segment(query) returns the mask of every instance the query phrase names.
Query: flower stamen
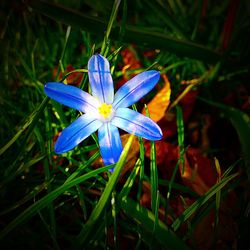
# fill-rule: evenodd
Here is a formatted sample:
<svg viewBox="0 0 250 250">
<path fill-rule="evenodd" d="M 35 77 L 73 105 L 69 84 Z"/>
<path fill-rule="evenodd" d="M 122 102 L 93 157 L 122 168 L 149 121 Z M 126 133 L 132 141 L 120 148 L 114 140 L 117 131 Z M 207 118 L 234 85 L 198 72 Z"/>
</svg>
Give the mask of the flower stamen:
<svg viewBox="0 0 250 250">
<path fill-rule="evenodd" d="M 113 105 L 104 103 L 98 108 L 100 115 L 101 115 L 106 119 L 109 117 L 112 111 L 112 106 Z"/>
</svg>

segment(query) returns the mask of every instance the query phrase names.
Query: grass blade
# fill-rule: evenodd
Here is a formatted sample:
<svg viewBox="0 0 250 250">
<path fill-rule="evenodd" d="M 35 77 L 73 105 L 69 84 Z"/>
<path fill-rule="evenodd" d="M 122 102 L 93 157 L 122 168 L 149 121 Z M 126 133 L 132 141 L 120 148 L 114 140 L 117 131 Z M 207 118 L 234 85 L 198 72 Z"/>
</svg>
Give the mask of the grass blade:
<svg viewBox="0 0 250 250">
<path fill-rule="evenodd" d="M 200 198 L 195 202 L 188 208 L 184 211 L 182 215 L 173 222 L 172 227 L 174 231 L 177 231 L 178 229 L 184 221 L 185 221 L 198 209 L 204 204 L 213 196 L 225 186 L 228 182 L 232 180 L 239 175 L 238 174 L 238 173 L 231 175 L 222 179 L 221 182 L 220 182 L 215 185 L 207 192 Z"/>
<path fill-rule="evenodd" d="M 141 162 L 140 159 L 138 159 L 135 165 L 135 166 L 132 171 L 125 184 L 124 184 L 122 189 L 119 195 L 119 199 L 124 200 L 127 198 L 135 181 L 137 175 L 139 171 L 141 166 Z"/>
<path fill-rule="evenodd" d="M 173 31 L 175 33 L 181 38 L 188 40 L 188 37 L 179 25 L 168 12 L 168 11 L 156 1 L 147 1 L 147 0 L 143 2 L 150 8 L 150 10 L 153 12 L 165 23 L 165 25 L 170 27 Z"/>
<path fill-rule="evenodd" d="M 54 200 L 63 193 L 70 188 L 85 181 L 90 178 L 94 177 L 103 172 L 109 169 L 109 165 L 108 167 L 103 167 L 90 172 L 71 181 L 64 184 L 51 192 L 35 203 L 28 208 L 18 216 L 11 222 L 10 221 L 9 225 L 0 232 L 0 239 L 4 238 L 4 237 L 17 227 L 19 226 L 26 221 L 30 219 L 42 209 L 47 206 Z"/>
<path fill-rule="evenodd" d="M 33 113 L 29 116 L 24 124 L 25 125 L 20 126 L 17 133 L 15 135 L 11 140 L 0 149 L 0 156 L 10 147 L 15 143 L 15 142 L 22 134 L 30 125 L 36 122 L 46 106 L 49 100 L 49 99 L 47 96 L 40 105 L 35 109 Z"/>
<path fill-rule="evenodd" d="M 158 224 L 159 225 L 154 228 L 155 221 L 155 217 L 153 213 L 145 208 L 141 206 L 136 202 L 131 199 L 127 198 L 126 200 L 121 201 L 121 207 L 128 216 L 133 218 L 138 224 L 142 231 L 144 231 L 144 230 L 148 232 L 152 235 L 154 229 L 154 233 L 153 235 L 155 240 L 157 240 L 164 247 L 168 249 L 179 250 L 179 249 L 183 249 L 184 250 L 189 248 L 172 232 L 173 231 L 167 229 L 166 225 L 159 220 Z"/>
<path fill-rule="evenodd" d="M 156 213 L 157 207 L 157 200 L 158 182 L 157 164 L 156 161 L 156 151 L 155 142 L 152 141 L 151 143 L 150 160 L 150 174 L 151 192 L 151 207 L 154 214 Z"/>
<path fill-rule="evenodd" d="M 102 44 L 101 53 L 102 54 L 106 57 L 107 55 L 105 52 L 104 54 L 105 50 L 105 49 L 107 45 L 109 37 L 112 27 L 117 15 L 118 9 L 120 4 L 120 0 L 115 0 L 113 6 L 110 17 L 109 22 L 107 28 L 107 30 L 105 34 L 104 39 Z"/>
<path fill-rule="evenodd" d="M 163 33 L 158 32 L 154 32 L 145 28 L 141 27 L 131 26 L 127 25 L 124 32 L 123 38 L 123 42 L 128 43 L 134 43 L 136 40 L 138 44 L 142 44 L 150 48 L 167 50 L 180 56 L 185 56 L 201 60 L 208 62 L 216 62 L 221 59 L 221 55 L 215 51 L 214 51 L 199 44 L 183 40 L 173 38 Z M 64 23 L 73 27 L 80 28 L 94 34 L 101 36 L 106 28 L 108 24 L 99 18 L 92 17 L 87 15 L 68 8 L 45 1 L 37 0 L 35 1 L 33 0 L 28 3 L 34 10 L 43 14 L 57 21 Z M 109 37 L 115 40 L 119 40 L 120 29 L 118 26 L 113 28 L 113 29 Z"/>
<path fill-rule="evenodd" d="M 248 177 L 249 181 L 250 179 L 250 139 L 249 141 L 250 135 L 250 117 L 245 113 L 235 108 L 219 103 L 215 102 L 214 102 L 200 97 L 198 98 L 204 102 L 217 107 L 222 110 L 225 116 L 229 119 L 236 130 L 238 134 L 240 142 L 241 142 L 243 154 L 243 158 L 245 159 L 246 170 Z"/>
<path fill-rule="evenodd" d="M 183 114 L 182 110 L 180 106 L 176 106 L 177 116 L 176 115 L 177 121 L 177 128 L 178 136 L 179 154 L 179 162 L 182 168 L 182 173 L 184 170 L 185 162 L 184 153 L 185 155 L 184 144 L 184 127 Z"/>
<path fill-rule="evenodd" d="M 97 204 L 91 214 L 83 229 L 78 236 L 76 242 L 73 246 L 73 249 L 77 249 L 84 244 L 88 242 L 90 236 L 95 228 L 96 223 L 101 219 L 101 214 L 103 213 L 104 209 L 106 206 L 115 187 L 115 185 L 119 177 L 121 171 L 126 159 L 131 145 L 133 140 L 133 135 L 131 135 L 128 140 L 121 155 L 111 176 Z"/>
</svg>

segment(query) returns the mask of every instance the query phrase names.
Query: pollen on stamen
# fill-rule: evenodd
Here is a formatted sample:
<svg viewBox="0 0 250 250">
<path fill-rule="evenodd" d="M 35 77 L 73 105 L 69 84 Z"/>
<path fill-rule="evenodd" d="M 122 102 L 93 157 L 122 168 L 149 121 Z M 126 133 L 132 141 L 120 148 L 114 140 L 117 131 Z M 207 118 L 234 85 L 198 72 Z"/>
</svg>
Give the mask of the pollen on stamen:
<svg viewBox="0 0 250 250">
<path fill-rule="evenodd" d="M 110 115 L 112 111 L 112 106 L 113 105 L 104 103 L 98 108 L 100 115 L 102 115 L 105 119 L 109 118 Z"/>
</svg>

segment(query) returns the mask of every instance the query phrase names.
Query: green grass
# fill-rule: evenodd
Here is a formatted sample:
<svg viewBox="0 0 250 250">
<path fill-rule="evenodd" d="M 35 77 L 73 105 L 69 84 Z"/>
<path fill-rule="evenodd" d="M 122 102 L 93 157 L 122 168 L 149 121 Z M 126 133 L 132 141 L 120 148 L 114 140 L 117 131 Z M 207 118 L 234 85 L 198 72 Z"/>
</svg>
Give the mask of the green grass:
<svg viewBox="0 0 250 250">
<path fill-rule="evenodd" d="M 249 217 L 248 208 L 250 166 L 249 73 L 249 2 L 225 1 L 218 6 L 209 1 L 114 1 L 110 0 L 100 1 L 52 1 L 32 0 L 24 3 L 0 3 L 1 16 L 0 49 L 1 54 L 0 69 L 1 90 L 0 99 L 0 222 L 0 248 L 50 249 L 119 249 L 123 247 L 137 249 L 205 249 L 204 240 L 196 236 L 202 226 L 201 234 L 212 248 L 219 242 L 230 247 L 236 244 L 242 247 L 248 239 L 246 235 Z M 168 76 L 171 86 L 171 103 L 164 117 L 158 123 L 165 134 L 161 142 L 149 142 L 139 137 L 136 142 L 130 137 L 118 162 L 113 166 L 103 166 L 100 155 L 97 135 L 93 134 L 74 149 L 62 155 L 55 155 L 54 144 L 58 134 L 81 114 L 50 100 L 43 91 L 46 82 L 53 81 L 70 82 L 76 74 L 82 76 L 77 85 L 86 91 L 90 91 L 87 72 L 87 62 L 94 53 L 100 53 L 106 56 L 110 62 L 116 89 L 121 81 L 148 69 L 155 69 Z M 162 77 L 158 85 L 132 108 L 139 111 L 154 97 L 164 84 Z M 215 215 L 210 223 L 216 226 L 208 236 L 204 222 L 211 214 Z M 231 221 L 237 227 L 226 240 L 221 230 L 225 224 L 232 230 Z M 192 167 L 192 175 L 187 181 L 182 178 L 187 166 Z M 216 176 L 216 165 L 221 170 L 221 176 Z M 207 188 L 203 193 L 197 193 L 202 186 Z M 198 176 L 202 180 L 195 187 Z M 114 167 L 114 172 L 110 174 L 109 169 Z M 125 161 L 131 156 L 130 162 Z"/>
</svg>

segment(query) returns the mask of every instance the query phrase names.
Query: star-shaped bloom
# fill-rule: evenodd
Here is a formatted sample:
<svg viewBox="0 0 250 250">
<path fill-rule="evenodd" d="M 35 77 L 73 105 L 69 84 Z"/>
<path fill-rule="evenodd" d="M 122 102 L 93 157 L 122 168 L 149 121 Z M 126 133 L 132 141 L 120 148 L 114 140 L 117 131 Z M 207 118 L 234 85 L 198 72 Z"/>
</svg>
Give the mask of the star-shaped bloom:
<svg viewBox="0 0 250 250">
<path fill-rule="evenodd" d="M 57 82 L 50 82 L 45 85 L 45 93 L 51 98 L 60 103 L 84 113 L 70 125 L 62 131 L 55 145 L 55 152 L 59 154 L 64 153 L 72 149 L 93 133 L 98 130 L 98 137 L 101 155 L 105 165 L 116 163 L 120 156 L 123 149 L 118 128 L 149 140 L 160 140 L 162 137 L 162 132 L 158 125 L 149 118 L 135 111 L 128 108 L 149 92 L 155 86 L 159 79 L 160 75 L 158 71 L 152 70 L 146 71 L 139 74 L 134 77 L 125 84 L 114 94 L 114 88 L 109 63 L 106 58 L 100 55 L 93 55 L 88 62 L 88 72 L 89 80 L 92 92 L 92 95 L 76 87 Z"/>
</svg>

